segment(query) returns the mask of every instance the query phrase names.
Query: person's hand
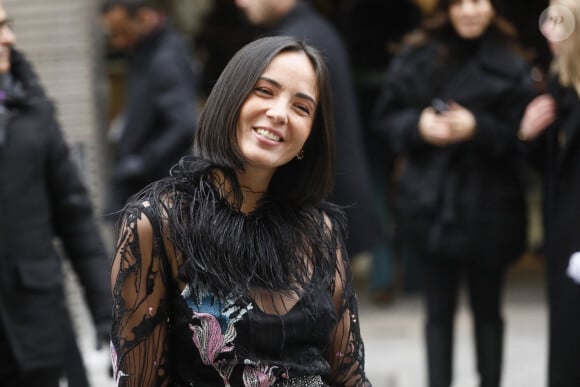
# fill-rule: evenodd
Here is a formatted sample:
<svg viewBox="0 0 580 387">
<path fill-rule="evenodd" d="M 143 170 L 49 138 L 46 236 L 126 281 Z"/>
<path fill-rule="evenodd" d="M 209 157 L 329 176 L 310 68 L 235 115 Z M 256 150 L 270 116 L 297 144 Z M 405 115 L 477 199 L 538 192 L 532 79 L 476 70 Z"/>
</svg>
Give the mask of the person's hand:
<svg viewBox="0 0 580 387">
<path fill-rule="evenodd" d="M 568 276 L 574 280 L 577 284 L 580 284 L 580 252 L 577 252 L 571 255 L 570 259 L 569 264 L 567 268 L 567 272 Z"/>
<path fill-rule="evenodd" d="M 421 114 L 419 121 L 419 129 L 421 137 L 427 142 L 437 146 L 444 146 L 468 140 L 474 135 L 475 131 L 476 123 L 474 115 L 468 110 L 454 101 L 449 104 L 449 110 L 439 114 L 437 114 L 433 108 L 429 107 L 425 108 Z"/>
<path fill-rule="evenodd" d="M 95 325 L 96 341 L 96 350 L 101 350 L 105 344 L 108 348 L 110 341 L 110 329 L 111 323 L 107 321 L 108 322 L 103 322 Z"/>
<path fill-rule="evenodd" d="M 548 94 L 544 94 L 537 97 L 528 104 L 521 121 L 518 136 L 522 141 L 530 140 L 536 138 L 541 133 L 555 120 L 556 114 L 556 104 L 552 96 Z"/>
<path fill-rule="evenodd" d="M 475 133 L 476 123 L 475 117 L 471 111 L 455 102 L 450 102 L 448 111 L 443 113 L 443 117 L 450 127 L 451 134 L 451 138 L 454 143 L 465 141 L 473 137 Z"/>
<path fill-rule="evenodd" d="M 445 146 L 450 144 L 450 132 L 451 130 L 448 123 L 442 118 L 442 115 L 436 113 L 436 111 L 431 107 L 427 107 L 422 112 L 420 116 L 418 125 L 421 138 L 425 141 L 436 146 Z"/>
</svg>

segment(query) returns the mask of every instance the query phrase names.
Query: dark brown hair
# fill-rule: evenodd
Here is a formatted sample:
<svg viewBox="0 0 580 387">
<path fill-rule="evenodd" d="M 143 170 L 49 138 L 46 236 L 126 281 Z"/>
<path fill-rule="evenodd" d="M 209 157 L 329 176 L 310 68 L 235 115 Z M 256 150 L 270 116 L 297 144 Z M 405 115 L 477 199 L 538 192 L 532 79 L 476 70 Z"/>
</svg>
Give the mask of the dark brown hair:
<svg viewBox="0 0 580 387">
<path fill-rule="evenodd" d="M 419 30 L 415 31 L 404 38 L 404 43 L 415 46 L 419 46 L 425 44 L 434 37 L 438 37 L 445 41 L 452 36 L 456 36 L 455 31 L 449 19 L 449 8 L 456 2 L 461 0 L 439 0 L 433 13 L 424 20 Z M 496 0 L 490 0 L 495 12 L 488 29 L 489 33 L 496 36 L 499 40 L 518 52 L 523 53 L 523 49 L 521 48 L 517 39 L 518 35 L 515 26 L 506 19 L 502 14 L 502 5 Z"/>
<path fill-rule="evenodd" d="M 335 169 L 335 140 L 330 80 L 328 70 L 324 60 L 319 51 L 303 42 L 291 37 L 277 36 L 258 39 L 241 48 L 228 63 L 215 84 L 202 110 L 194 143 L 195 153 L 219 166 L 243 171 L 245 162 L 237 143 L 237 124 L 242 105 L 273 58 L 282 52 L 300 51 L 305 53 L 314 67 L 318 84 L 319 98 L 312 130 L 304 146 L 304 157 L 301 161 L 295 159 L 277 169 L 269 186 L 269 192 L 277 197 L 299 204 L 314 204 L 326 198 L 333 186 Z"/>
</svg>

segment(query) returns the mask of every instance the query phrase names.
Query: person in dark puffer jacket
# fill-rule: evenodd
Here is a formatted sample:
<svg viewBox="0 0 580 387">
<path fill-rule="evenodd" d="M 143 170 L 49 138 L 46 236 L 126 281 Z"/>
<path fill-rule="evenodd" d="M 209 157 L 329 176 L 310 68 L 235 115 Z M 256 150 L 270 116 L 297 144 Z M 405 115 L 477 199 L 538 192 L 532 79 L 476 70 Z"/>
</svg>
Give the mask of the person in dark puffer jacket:
<svg viewBox="0 0 580 387">
<path fill-rule="evenodd" d="M 34 386 L 57 387 L 64 370 L 73 335 L 69 313 L 67 309 L 63 280 L 63 269 L 58 240 L 78 276 L 91 312 L 100 344 L 109 340 L 111 305 L 107 252 L 96 222 L 88 192 L 71 157 L 67 144 L 57 122 L 55 108 L 45 93 L 29 62 L 14 47 L 15 37 L 4 9 L 0 3 L 0 365 L 0 378 L 2 386 Z"/>
</svg>

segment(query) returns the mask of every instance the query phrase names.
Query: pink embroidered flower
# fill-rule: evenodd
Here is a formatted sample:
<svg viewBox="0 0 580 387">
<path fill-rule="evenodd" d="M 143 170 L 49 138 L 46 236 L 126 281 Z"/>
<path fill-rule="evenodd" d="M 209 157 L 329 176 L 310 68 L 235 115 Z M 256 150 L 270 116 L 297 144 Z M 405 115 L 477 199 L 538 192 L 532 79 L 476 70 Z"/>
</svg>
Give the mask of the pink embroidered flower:
<svg viewBox="0 0 580 387">
<path fill-rule="evenodd" d="M 193 340 L 199 351 L 203 363 L 207 365 L 213 365 L 219 354 L 232 351 L 234 347 L 232 343 L 236 336 L 236 332 L 233 324 L 228 324 L 226 331 L 222 334 L 221 325 L 214 315 L 206 313 L 198 313 L 194 312 L 194 316 L 201 322 L 199 326 L 190 324 L 190 328 L 193 333 Z"/>
<path fill-rule="evenodd" d="M 253 306 L 249 304 L 243 307 L 237 305 L 234 297 L 219 300 L 213 296 L 202 293 L 195 296 L 191 294 L 191 289 L 188 284 L 182 292 L 182 296 L 192 311 L 192 322 L 189 326 L 193 334 L 192 339 L 199 352 L 201 361 L 205 364 L 213 367 L 221 377 L 226 387 L 230 386 L 229 379 L 239 360 L 234 356 L 220 359 L 220 355 L 234 350 L 234 340 L 237 336 L 235 325 Z"/>
<path fill-rule="evenodd" d="M 247 365 L 244 369 L 243 374 L 243 378 L 244 386 L 249 387 L 269 387 L 273 385 L 277 378 L 273 375 L 274 370 L 279 368 L 275 366 L 255 365 Z"/>
</svg>

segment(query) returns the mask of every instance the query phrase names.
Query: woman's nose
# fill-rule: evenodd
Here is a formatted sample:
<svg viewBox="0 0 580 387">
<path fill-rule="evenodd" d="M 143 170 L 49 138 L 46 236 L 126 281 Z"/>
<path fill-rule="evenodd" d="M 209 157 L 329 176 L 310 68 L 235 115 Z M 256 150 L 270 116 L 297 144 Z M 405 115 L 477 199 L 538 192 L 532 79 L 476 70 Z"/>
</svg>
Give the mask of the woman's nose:
<svg viewBox="0 0 580 387">
<path fill-rule="evenodd" d="M 287 108 L 284 102 L 280 101 L 272 104 L 267 111 L 267 116 L 271 119 L 278 124 L 286 124 L 288 121 L 288 115 Z"/>
</svg>

